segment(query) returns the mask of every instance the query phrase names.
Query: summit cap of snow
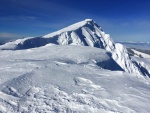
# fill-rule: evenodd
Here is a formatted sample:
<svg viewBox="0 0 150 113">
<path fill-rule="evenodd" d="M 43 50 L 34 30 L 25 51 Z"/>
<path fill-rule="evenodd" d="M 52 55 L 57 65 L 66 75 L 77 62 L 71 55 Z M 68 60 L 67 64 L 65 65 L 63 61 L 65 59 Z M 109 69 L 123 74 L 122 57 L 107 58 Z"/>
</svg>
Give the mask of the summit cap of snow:
<svg viewBox="0 0 150 113">
<path fill-rule="evenodd" d="M 92 19 L 85 19 L 86 22 L 92 22 L 94 20 Z"/>
</svg>

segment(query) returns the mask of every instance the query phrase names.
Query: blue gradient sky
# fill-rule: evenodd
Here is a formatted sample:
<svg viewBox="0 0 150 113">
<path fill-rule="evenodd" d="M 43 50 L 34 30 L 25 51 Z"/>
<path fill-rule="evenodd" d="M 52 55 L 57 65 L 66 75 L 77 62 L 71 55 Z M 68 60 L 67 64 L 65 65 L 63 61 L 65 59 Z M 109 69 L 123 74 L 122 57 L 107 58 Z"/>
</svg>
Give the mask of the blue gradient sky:
<svg viewBox="0 0 150 113">
<path fill-rule="evenodd" d="M 97 22 L 101 26 L 105 32 L 110 34 L 112 38 L 116 41 L 150 41 L 150 0 L 0 0 L 0 41 L 8 40 L 12 39 L 25 37 L 30 36 L 41 36 L 60 29 L 69 25 L 83 20 L 87 18 L 91 18 Z"/>
</svg>

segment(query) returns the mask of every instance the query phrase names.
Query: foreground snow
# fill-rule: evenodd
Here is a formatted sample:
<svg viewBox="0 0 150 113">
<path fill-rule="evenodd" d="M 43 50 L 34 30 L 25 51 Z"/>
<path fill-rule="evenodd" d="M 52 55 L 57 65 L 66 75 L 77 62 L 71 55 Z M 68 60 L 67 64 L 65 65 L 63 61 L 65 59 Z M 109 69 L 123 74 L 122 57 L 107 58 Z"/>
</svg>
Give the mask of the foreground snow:
<svg viewBox="0 0 150 113">
<path fill-rule="evenodd" d="M 32 49 L 13 51 L 0 51 L 0 93 L 0 111 L 4 113 L 9 112 L 28 112 L 35 113 L 33 112 L 67 113 L 77 112 L 78 113 L 149 113 L 150 111 L 149 104 L 150 106 L 150 80 L 143 77 L 132 74 L 130 74 L 122 71 L 112 59 L 111 54 L 102 49 L 80 46 L 64 46 L 48 45 L 38 48 Z M 119 71 L 109 71 L 111 70 L 121 70 Z"/>
</svg>

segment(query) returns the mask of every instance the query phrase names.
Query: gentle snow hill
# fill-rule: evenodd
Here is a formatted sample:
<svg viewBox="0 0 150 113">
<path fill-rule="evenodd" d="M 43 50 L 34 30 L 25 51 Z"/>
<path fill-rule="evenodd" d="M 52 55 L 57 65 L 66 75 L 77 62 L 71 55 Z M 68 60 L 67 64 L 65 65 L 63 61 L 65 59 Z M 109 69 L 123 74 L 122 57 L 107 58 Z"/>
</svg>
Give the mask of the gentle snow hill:
<svg viewBox="0 0 150 113">
<path fill-rule="evenodd" d="M 150 83 L 149 79 L 146 80 L 142 75 L 139 79 L 135 74 L 131 74 L 121 71 L 113 71 L 107 70 L 107 65 L 108 67 L 112 63 L 111 67 L 114 68 L 116 64 L 111 57 L 110 53 L 103 49 L 87 47 L 83 46 L 60 46 L 49 44 L 42 47 L 24 50 L 12 51 L 0 51 L 0 106 L 0 112 L 5 113 L 60 113 L 74 113 L 72 112 L 81 113 L 149 113 L 150 109 Z"/>
<path fill-rule="evenodd" d="M 14 73 L 19 72 L 21 72 L 20 75 L 26 70 L 30 70 L 31 72 L 32 68 L 30 67 L 36 68 L 36 67 L 34 63 L 42 62 L 42 63 L 50 61 L 56 62 L 64 64 L 79 64 L 83 65 L 86 64 L 98 66 L 100 68 L 111 70 L 118 70 L 122 71 L 122 69 L 118 65 L 111 57 L 111 53 L 105 50 L 97 48 L 93 48 L 84 46 L 58 46 L 49 44 L 40 48 L 36 48 L 24 50 L 14 51 L 0 51 L 0 64 L 1 68 L 0 75 L 6 75 L 4 76 L 0 76 L 3 77 L 0 81 L 0 82 L 4 82 L 8 77 L 13 77 L 14 76 L 9 76 L 9 74 L 17 75 Z M 21 66 L 23 68 L 18 68 Z M 7 75 L 8 72 L 8 76 Z"/>
<path fill-rule="evenodd" d="M 38 37 L 28 38 L 16 40 L 17 41 L 7 43 L 1 46 L 0 45 L 0 49 L 5 50 L 11 49 L 12 50 L 26 49 L 38 47 L 43 46 L 49 43 L 51 43 L 59 45 L 79 45 L 95 47 L 104 49 L 112 53 L 112 57 L 117 64 L 125 71 L 131 73 L 135 73 L 138 75 L 136 76 L 144 75 L 146 76 L 143 71 L 144 70 L 141 71 L 136 65 L 136 61 L 134 61 L 130 58 L 126 49 L 123 45 L 113 42 L 113 41 L 110 37 L 110 35 L 105 33 L 92 19 L 87 19 L 85 20 L 72 25 L 60 30 L 53 33 L 51 33 L 42 37 Z"/>
</svg>

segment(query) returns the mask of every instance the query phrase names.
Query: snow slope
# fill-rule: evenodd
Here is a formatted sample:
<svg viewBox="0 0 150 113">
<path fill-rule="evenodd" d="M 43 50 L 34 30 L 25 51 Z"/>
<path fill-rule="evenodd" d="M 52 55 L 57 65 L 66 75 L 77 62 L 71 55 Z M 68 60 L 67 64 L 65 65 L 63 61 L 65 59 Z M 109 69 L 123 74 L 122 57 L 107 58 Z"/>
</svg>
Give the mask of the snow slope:
<svg viewBox="0 0 150 113">
<path fill-rule="evenodd" d="M 116 64 L 111 57 L 110 53 L 103 49 L 81 46 L 60 46 L 49 44 L 42 47 L 24 50 L 13 51 L 7 50 L 0 51 L 0 106 L 0 112 L 5 113 L 18 113 L 22 112 L 27 113 L 74 113 L 72 112 L 81 113 L 149 113 L 150 109 L 149 107 L 150 103 L 150 81 L 141 75 L 139 79 L 135 74 L 130 74 L 122 71 L 108 70 L 107 64 L 111 65 L 112 61 L 112 68 Z"/>
<path fill-rule="evenodd" d="M 16 41 L 7 43 L 1 46 L 0 45 L 0 49 L 4 49 L 2 50 L 9 49 L 25 49 L 38 47 L 43 46 L 49 43 L 57 44 L 62 45 L 81 45 L 95 47 L 104 49 L 112 53 L 112 57 L 121 68 L 125 71 L 131 73 L 136 73 L 137 75 L 138 76 L 142 74 L 143 74 L 140 69 L 139 69 L 128 55 L 128 53 L 126 49 L 123 45 L 119 44 L 117 44 L 110 38 L 109 34 L 105 34 L 105 32 L 91 19 L 87 19 L 85 20 L 72 25 L 60 30 L 53 33 L 51 33 L 42 37 L 38 37 L 21 39 Z"/>
<path fill-rule="evenodd" d="M 141 69 L 139 70 L 143 70 L 141 71 L 145 73 L 143 74 L 149 77 L 150 77 L 150 58 L 143 58 L 135 57 L 131 57 L 135 60 L 133 61 L 136 61 L 136 65 Z"/>
<path fill-rule="evenodd" d="M 150 55 L 139 51 L 134 49 L 131 49 L 134 53 L 135 56 L 139 57 L 139 56 L 143 58 L 150 58 Z"/>
</svg>

